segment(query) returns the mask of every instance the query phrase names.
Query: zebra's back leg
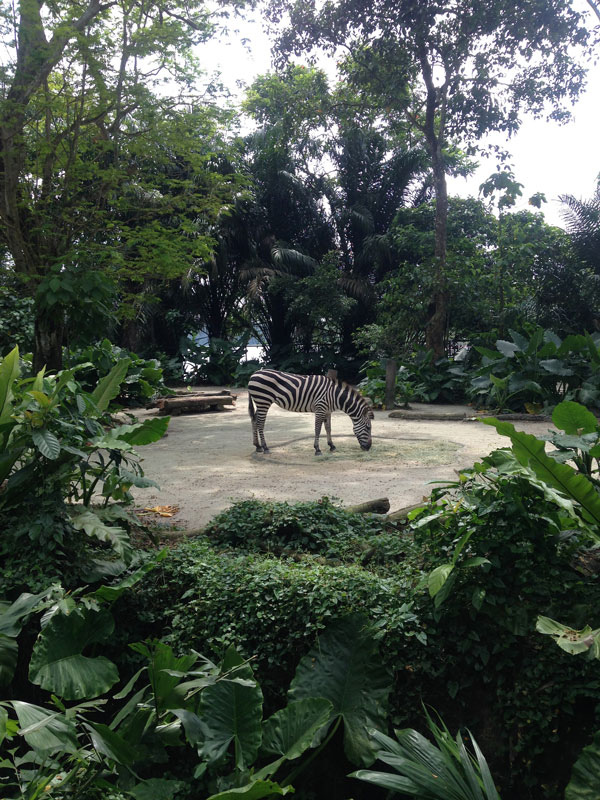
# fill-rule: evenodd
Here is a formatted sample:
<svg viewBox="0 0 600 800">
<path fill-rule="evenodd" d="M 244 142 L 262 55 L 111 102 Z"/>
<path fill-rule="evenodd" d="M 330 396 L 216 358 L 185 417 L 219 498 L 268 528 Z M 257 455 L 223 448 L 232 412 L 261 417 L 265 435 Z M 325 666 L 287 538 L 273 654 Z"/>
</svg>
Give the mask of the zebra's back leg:
<svg viewBox="0 0 600 800">
<path fill-rule="evenodd" d="M 319 441 L 321 430 L 322 425 L 325 420 L 326 424 L 327 415 L 326 413 L 318 410 L 315 413 L 315 437 L 314 441 L 315 455 L 321 455 L 322 453 L 319 445 Z"/>
<path fill-rule="evenodd" d="M 324 421 L 327 437 L 327 441 L 329 448 L 331 452 L 337 450 L 332 441 L 331 432 L 331 414 L 330 412 L 326 414 Z"/>
<path fill-rule="evenodd" d="M 270 404 L 265 407 L 257 408 L 255 418 L 255 427 L 256 425 L 255 439 L 254 443 L 258 452 L 271 453 L 267 445 L 264 434 L 264 428 L 267 414 L 271 404 Z"/>
</svg>

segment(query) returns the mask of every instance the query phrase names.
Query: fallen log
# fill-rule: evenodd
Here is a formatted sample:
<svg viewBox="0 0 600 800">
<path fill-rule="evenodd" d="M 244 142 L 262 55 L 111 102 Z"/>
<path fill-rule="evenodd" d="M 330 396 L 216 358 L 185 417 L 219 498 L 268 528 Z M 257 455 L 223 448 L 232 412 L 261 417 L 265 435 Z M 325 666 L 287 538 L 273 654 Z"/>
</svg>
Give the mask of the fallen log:
<svg viewBox="0 0 600 800">
<path fill-rule="evenodd" d="M 388 418 L 395 418 L 407 420 L 427 420 L 450 421 L 462 421 L 468 418 L 465 412 L 451 412 L 421 411 L 416 411 L 401 409 L 396 409 L 388 414 Z"/>
<path fill-rule="evenodd" d="M 233 405 L 235 400 L 235 396 L 230 394 L 213 394 L 211 395 L 193 395 L 182 397 L 178 397 L 162 398 L 157 401 L 158 415 L 190 413 L 208 410 L 223 410 L 225 405 Z"/>
<path fill-rule="evenodd" d="M 345 510 L 351 513 L 375 513 L 386 514 L 390 508 L 390 503 L 388 498 L 379 498 L 374 500 L 369 501 L 356 505 L 346 507 Z"/>
<path fill-rule="evenodd" d="M 410 512 L 419 508 L 427 507 L 429 500 L 424 500 L 424 501 L 407 506 L 395 511 L 388 514 L 387 515 L 386 519 L 390 521 L 396 521 L 401 520 L 406 518 Z"/>
</svg>

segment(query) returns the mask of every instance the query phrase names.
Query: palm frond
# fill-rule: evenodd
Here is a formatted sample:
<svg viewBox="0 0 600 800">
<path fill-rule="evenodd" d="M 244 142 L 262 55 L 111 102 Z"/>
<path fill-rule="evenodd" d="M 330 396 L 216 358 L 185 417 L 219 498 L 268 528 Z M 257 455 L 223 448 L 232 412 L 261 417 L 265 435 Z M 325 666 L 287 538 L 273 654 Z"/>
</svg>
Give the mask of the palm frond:
<svg viewBox="0 0 600 800">
<path fill-rule="evenodd" d="M 370 234 L 373 232 L 375 224 L 372 212 L 364 206 L 356 205 L 350 209 L 350 218 L 351 220 L 363 234 Z"/>
<path fill-rule="evenodd" d="M 374 294 L 372 286 L 362 278 L 351 273 L 340 273 L 337 282 L 339 287 L 349 296 L 355 299 L 367 303 L 374 301 Z"/>
<path fill-rule="evenodd" d="M 299 276 L 304 276 L 312 274 L 318 265 L 318 262 L 309 256 L 294 249 L 284 247 L 280 245 L 275 245 L 271 251 L 273 262 L 277 268 L 283 272 Z"/>
</svg>

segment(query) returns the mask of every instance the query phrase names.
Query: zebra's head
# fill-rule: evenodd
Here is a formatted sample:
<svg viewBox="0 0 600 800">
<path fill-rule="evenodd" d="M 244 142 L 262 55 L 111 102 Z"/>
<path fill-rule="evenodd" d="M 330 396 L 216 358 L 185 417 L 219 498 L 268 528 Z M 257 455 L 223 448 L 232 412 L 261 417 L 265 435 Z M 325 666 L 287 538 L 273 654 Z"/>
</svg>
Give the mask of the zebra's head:
<svg viewBox="0 0 600 800">
<path fill-rule="evenodd" d="M 373 409 L 368 405 L 365 402 L 352 417 L 353 427 L 354 433 L 362 449 L 366 451 L 370 449 L 372 444 L 371 427 L 371 422 L 374 417 Z"/>
</svg>

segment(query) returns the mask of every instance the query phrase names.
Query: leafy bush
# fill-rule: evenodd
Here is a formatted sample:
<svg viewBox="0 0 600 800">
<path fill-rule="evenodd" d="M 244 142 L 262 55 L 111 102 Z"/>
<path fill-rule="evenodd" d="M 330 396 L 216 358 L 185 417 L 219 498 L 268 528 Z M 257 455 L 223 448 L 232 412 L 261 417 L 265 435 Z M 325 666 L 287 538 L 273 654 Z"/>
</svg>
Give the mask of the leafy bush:
<svg viewBox="0 0 600 800">
<path fill-rule="evenodd" d="M 239 363 L 235 371 L 234 378 L 234 386 L 247 386 L 250 378 L 252 374 L 260 369 L 262 365 L 260 361 L 256 359 L 250 359 Z"/>
<path fill-rule="evenodd" d="M 359 514 L 348 513 L 325 496 L 318 501 L 289 504 L 284 502 L 268 502 L 253 500 L 239 502 L 219 514 L 206 529 L 205 533 L 216 546 L 234 547 L 239 552 L 252 553 L 267 552 L 283 555 L 314 554 L 331 559 L 354 562 L 376 545 L 379 537 L 386 528 L 385 524 L 374 518 Z"/>
<path fill-rule="evenodd" d="M 600 696 L 600 678 L 587 662 L 564 664 L 558 652 L 535 639 L 535 621 L 540 612 L 558 617 L 576 604 L 578 620 L 593 614 L 600 598 L 596 580 L 575 570 L 577 538 L 562 535 L 574 521 L 524 476 L 496 475 L 491 463 L 481 477 L 477 471 L 462 482 L 462 496 L 424 510 L 400 532 L 375 519 L 364 520 L 351 530 L 332 504 L 306 504 L 303 508 L 260 503 L 240 504 L 219 517 L 209 540 L 189 541 L 172 553 L 152 579 L 120 612 L 138 636 L 157 629 L 169 630 L 168 641 L 176 650 L 194 648 L 221 655 L 232 642 L 244 656 L 256 655 L 256 669 L 268 703 L 276 705 L 298 659 L 329 619 L 346 610 L 367 613 L 379 633 L 383 661 L 395 672 L 395 689 L 391 699 L 392 721 L 395 726 L 419 725 L 422 699 L 436 707 L 452 726 L 468 725 L 491 760 L 491 767 L 511 798 L 558 798 L 572 759 L 595 724 L 595 708 Z M 427 574 L 448 563 L 464 538 L 447 590 L 432 602 L 427 589 Z M 261 535 L 273 554 L 281 546 L 281 557 L 259 555 Z"/>
<path fill-rule="evenodd" d="M 413 386 L 413 399 L 427 403 L 435 402 L 446 403 L 458 402 L 464 398 L 465 392 L 465 377 L 462 365 L 448 358 L 442 358 L 435 360 L 432 350 L 423 350 L 418 352 L 414 359 L 403 364 L 407 374 Z"/>
<path fill-rule="evenodd" d="M 219 666 L 195 652 L 178 657 L 168 645 L 158 642 L 131 645 L 143 664 L 116 694 L 104 699 L 120 680 L 116 664 L 93 651 L 93 644 L 106 644 L 116 626 L 109 606 L 130 589 L 165 556 L 164 552 L 118 583 L 87 594 L 66 594 L 60 585 L 38 595 L 23 594 L 11 605 L 0 608 L 0 684 L 28 690 L 22 671 L 17 677 L 17 661 L 29 660 L 29 677 L 46 706 L 22 700 L 0 702 L 0 742 L 7 738 L 11 745 L 0 766 L 0 780 L 5 798 L 33 798 L 51 790 L 56 797 L 105 796 L 107 791 L 138 797 L 159 797 L 169 800 L 191 786 L 194 796 L 221 798 L 229 790 L 259 798 L 293 791 L 291 784 L 331 741 L 338 729 L 343 729 L 345 754 L 352 765 L 370 766 L 375 758 L 367 727 L 384 725 L 390 677 L 379 661 L 376 642 L 364 618 L 346 616 L 323 633 L 318 646 L 299 663 L 286 706 L 263 719 L 263 694 L 250 665 L 230 646 Z M 28 659 L 18 634 L 41 614 L 45 619 Z M 287 771 L 278 785 L 273 776 L 283 768 Z M 299 763 L 300 756 L 312 748 L 311 756 Z M 100 713 L 109 698 L 113 702 Z"/>
<path fill-rule="evenodd" d="M 115 570 L 119 563 L 123 569 L 133 556 L 122 510 L 108 503 L 125 503 L 131 500 L 130 487 L 156 485 L 144 477 L 134 447 L 160 439 L 168 424 L 168 417 L 108 428 L 104 413 L 117 392 L 129 366 L 127 359 L 119 362 L 91 393 L 84 392 L 75 379 L 75 370 L 64 371 L 55 376 L 46 376 L 43 369 L 35 378 L 21 379 L 17 347 L 0 363 L 0 505 L 4 526 L 0 552 L 15 583 L 5 582 L 3 592 L 14 591 L 26 577 L 25 565 L 30 565 L 32 558 L 44 562 L 44 570 L 34 569 L 34 573 L 53 578 L 60 564 L 80 577 L 95 564 L 91 554 L 83 559 L 81 541 L 86 535 L 99 543 L 100 555 L 116 557 L 119 561 L 109 566 L 97 558 L 94 568 Z M 92 509 L 92 502 L 103 502 L 104 510 Z"/>
<path fill-rule="evenodd" d="M 32 298 L 22 297 L 9 287 L 0 285 L 0 353 L 6 352 L 16 345 L 24 352 L 32 352 L 34 338 L 34 302 Z"/>
<path fill-rule="evenodd" d="M 170 390 L 165 386 L 163 378 L 163 369 L 158 359 L 144 359 L 111 343 L 107 338 L 98 343 L 79 350 L 69 352 L 65 360 L 70 368 L 78 368 L 77 375 L 78 380 L 84 390 L 89 391 L 121 361 L 125 359 L 129 360 L 129 367 L 120 387 L 120 391 L 115 398 L 116 403 L 123 406 L 138 406 L 146 404 L 154 397 L 171 394 Z"/>
<path fill-rule="evenodd" d="M 197 344 L 191 338 L 183 339 L 181 343 L 181 352 L 185 362 L 185 372 L 186 382 L 193 384 L 203 383 L 211 385 L 230 385 L 235 383 L 236 373 L 245 354 L 250 337 L 250 333 L 243 333 L 232 341 L 216 338 L 212 338 L 207 345 Z"/>
<path fill-rule="evenodd" d="M 362 367 L 365 376 L 357 386 L 362 395 L 371 398 L 375 407 L 385 407 L 386 397 L 386 367 L 384 361 L 372 361 L 367 363 Z M 406 406 L 410 400 L 414 399 L 415 391 L 414 383 L 408 379 L 408 371 L 406 367 L 401 367 L 396 374 L 395 387 L 395 404 Z"/>
<path fill-rule="evenodd" d="M 563 340 L 553 332 L 539 327 L 532 329 L 530 336 L 510 330 L 511 341 L 496 340 L 496 350 L 480 346 L 475 347 L 482 356 L 482 363 L 471 381 L 469 393 L 472 398 L 484 405 L 504 410 L 524 411 L 529 404 L 530 410 L 554 405 L 564 399 L 575 400 L 587 405 L 596 405 L 600 403 L 600 334 L 570 335 Z"/>
</svg>

